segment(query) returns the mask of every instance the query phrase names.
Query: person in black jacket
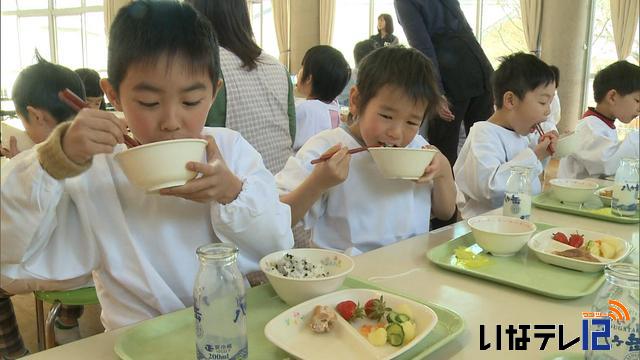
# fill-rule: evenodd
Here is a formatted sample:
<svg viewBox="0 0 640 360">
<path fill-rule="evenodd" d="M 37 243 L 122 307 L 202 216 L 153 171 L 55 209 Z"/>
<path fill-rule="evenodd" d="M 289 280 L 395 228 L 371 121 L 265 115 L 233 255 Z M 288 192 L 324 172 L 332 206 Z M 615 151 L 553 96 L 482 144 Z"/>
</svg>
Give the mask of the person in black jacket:
<svg viewBox="0 0 640 360">
<path fill-rule="evenodd" d="M 476 39 L 463 13 L 457 0 L 393 0 L 399 21 L 402 26 L 410 45 L 419 50 L 430 59 L 439 78 L 439 86 L 449 103 L 443 102 L 437 117 L 428 122 L 425 131 L 429 142 L 437 147 L 449 160 L 452 165 L 456 162 L 460 127 L 463 122 L 467 135 L 473 123 L 480 120 L 487 120 L 493 112 L 493 101 L 491 93 L 490 79 L 493 72 L 493 68 Z"/>
<path fill-rule="evenodd" d="M 393 34 L 394 30 L 394 26 L 392 17 L 388 14 L 383 13 L 378 16 L 378 23 L 377 27 L 378 31 L 378 34 L 371 36 L 369 40 L 373 41 L 375 49 L 382 47 L 392 45 L 398 45 L 399 41 L 397 37 Z"/>
</svg>

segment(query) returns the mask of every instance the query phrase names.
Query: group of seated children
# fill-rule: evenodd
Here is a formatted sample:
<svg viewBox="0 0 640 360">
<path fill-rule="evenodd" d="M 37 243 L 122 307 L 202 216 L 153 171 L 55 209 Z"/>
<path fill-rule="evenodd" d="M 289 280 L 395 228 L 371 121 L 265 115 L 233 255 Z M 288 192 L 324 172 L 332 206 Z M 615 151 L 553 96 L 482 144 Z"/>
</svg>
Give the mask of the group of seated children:
<svg viewBox="0 0 640 360">
<path fill-rule="evenodd" d="M 138 1 L 121 8 L 112 24 L 109 42 L 108 79 L 101 79 L 101 86 L 114 108 L 125 113 L 126 122 L 107 111 L 83 108 L 73 119 L 41 133 L 36 149 L 23 152 L 2 168 L 1 288 L 7 293 L 23 292 L 66 281 L 72 283 L 92 275 L 103 311 L 102 320 L 106 329 L 113 329 L 193 305 L 192 288 L 198 266 L 194 251 L 200 245 L 215 242 L 232 243 L 240 249 L 239 264 L 243 274 L 258 269 L 258 260 L 266 254 L 294 246 L 290 227 L 299 223 L 312 230 L 315 245 L 356 255 L 429 231 L 430 216 L 446 220 L 456 212 L 456 184 L 465 200 L 458 205 L 464 218 L 501 207 L 509 166 L 529 166 L 534 193 L 542 190 L 538 177 L 557 142 L 558 132 L 550 131 L 532 141 L 527 137 L 548 117 L 557 84 L 553 70 L 536 56 L 520 53 L 505 57 L 493 77 L 496 111 L 488 120 L 474 124 L 454 167 L 438 152 L 417 182 L 383 179 L 368 152 L 349 155 L 348 148 L 386 146 L 415 148 L 432 148 L 418 132 L 423 122 L 437 112 L 441 98 L 430 61 L 416 50 L 397 46 L 383 47 L 367 55 L 359 65 L 357 81 L 349 93 L 349 123 L 337 123 L 299 143 L 300 148 L 275 177 L 264 166 L 260 155 L 236 131 L 203 126 L 220 84 L 217 42 L 209 23 L 186 3 Z M 619 143 L 615 137 L 613 118 L 628 122 L 639 113 L 640 69 L 636 66 L 620 61 L 599 73 L 594 84 L 598 107 L 589 111 L 577 130 L 583 132 L 584 152 L 563 160 L 576 175 L 579 163 L 590 172 L 610 173 L 617 164 L 608 163 L 622 156 L 639 156 L 637 139 Z M 200 175 L 182 186 L 160 190 L 160 194 L 149 194 L 133 186 L 114 160 L 114 154 L 126 150 L 122 139 L 128 127 L 141 144 L 177 138 L 205 138 L 208 142 L 205 159 L 185 165 Z M 324 46 L 308 51 L 297 84 L 310 100 L 298 110 L 300 115 L 326 117 L 328 107 L 349 80 L 348 66 L 341 55 Z M 37 122 L 36 103 L 18 111 L 28 128 Z M 332 77 L 315 70 L 330 64 Z M 325 154 L 331 158 L 312 166 L 311 161 Z"/>
</svg>

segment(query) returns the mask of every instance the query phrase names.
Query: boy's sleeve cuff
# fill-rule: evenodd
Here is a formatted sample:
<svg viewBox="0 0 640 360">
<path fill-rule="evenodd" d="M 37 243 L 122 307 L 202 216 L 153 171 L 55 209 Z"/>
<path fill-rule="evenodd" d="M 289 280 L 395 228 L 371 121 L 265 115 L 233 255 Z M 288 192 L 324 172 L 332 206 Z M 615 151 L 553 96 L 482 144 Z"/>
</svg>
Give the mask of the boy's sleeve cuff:
<svg viewBox="0 0 640 360">
<path fill-rule="evenodd" d="M 72 177 L 79 175 L 88 169 L 92 163 L 92 159 L 84 164 L 77 164 L 67 157 L 62 148 L 62 140 L 72 122 L 64 122 L 57 126 L 47 139 L 37 148 L 38 158 L 41 165 L 46 172 L 54 178 L 60 180 Z"/>
</svg>

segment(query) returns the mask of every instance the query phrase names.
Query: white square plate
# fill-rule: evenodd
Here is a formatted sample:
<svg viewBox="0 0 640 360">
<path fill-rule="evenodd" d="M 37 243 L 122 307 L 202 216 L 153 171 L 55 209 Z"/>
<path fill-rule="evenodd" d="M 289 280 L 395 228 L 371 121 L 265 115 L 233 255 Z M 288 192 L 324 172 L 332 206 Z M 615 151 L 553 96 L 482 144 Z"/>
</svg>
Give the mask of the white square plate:
<svg viewBox="0 0 640 360">
<path fill-rule="evenodd" d="M 346 289 L 309 300 L 287 310 L 272 319 L 265 327 L 265 336 L 275 345 L 297 358 L 304 359 L 391 359 L 407 351 L 429 334 L 436 324 L 438 320 L 436 313 L 427 306 L 399 296 L 381 291 L 366 289 Z M 407 304 L 413 313 L 412 318 L 416 325 L 416 337 L 408 343 L 398 348 L 388 344 L 378 347 L 372 345 L 358 330 L 362 324 L 375 324 L 374 320 L 360 319 L 350 324 L 337 313 L 337 322 L 329 333 L 314 333 L 309 326 L 309 320 L 316 305 L 325 305 L 333 308 L 342 301 L 351 300 L 362 306 L 370 299 L 382 296 L 388 307 L 394 308 L 401 304 Z"/>
<path fill-rule="evenodd" d="M 625 258 L 630 252 L 632 248 L 630 244 L 621 238 L 602 233 L 572 228 L 551 228 L 535 234 L 528 242 L 529 247 L 541 261 L 554 265 L 570 269 L 586 272 L 597 272 L 602 270 L 606 264 L 617 262 Z M 572 246 L 553 240 L 553 234 L 560 231 L 568 236 L 576 231 L 580 234 L 584 235 L 584 240 L 583 247 L 589 240 L 601 240 L 605 239 L 614 241 L 618 243 L 620 249 L 617 253 L 615 258 L 611 259 L 595 256 L 600 262 L 598 263 L 570 258 L 554 254 L 555 251 L 562 251 L 572 249 Z"/>
</svg>

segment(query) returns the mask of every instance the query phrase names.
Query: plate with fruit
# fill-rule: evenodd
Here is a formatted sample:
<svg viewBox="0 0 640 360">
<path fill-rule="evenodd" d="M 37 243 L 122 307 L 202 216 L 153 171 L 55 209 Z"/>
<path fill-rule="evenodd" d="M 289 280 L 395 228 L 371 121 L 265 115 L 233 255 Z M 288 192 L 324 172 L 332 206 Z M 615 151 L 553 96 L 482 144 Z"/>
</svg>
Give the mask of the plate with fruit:
<svg viewBox="0 0 640 360">
<path fill-rule="evenodd" d="M 274 344 L 295 357 L 302 359 L 393 359 L 416 345 L 432 331 L 438 320 L 436 313 L 426 305 L 393 294 L 371 289 L 345 289 L 309 300 L 285 311 L 272 319 L 265 327 L 265 336 Z"/>
<path fill-rule="evenodd" d="M 547 263 L 570 269 L 586 272 L 597 272 L 602 270 L 605 265 L 624 259 L 631 252 L 631 245 L 621 238 L 602 233 L 572 228 L 552 228 L 536 234 L 529 240 L 528 245 L 540 260 Z"/>
</svg>

